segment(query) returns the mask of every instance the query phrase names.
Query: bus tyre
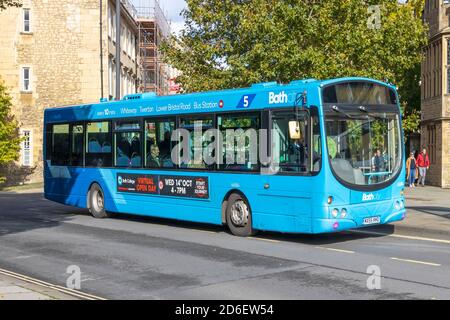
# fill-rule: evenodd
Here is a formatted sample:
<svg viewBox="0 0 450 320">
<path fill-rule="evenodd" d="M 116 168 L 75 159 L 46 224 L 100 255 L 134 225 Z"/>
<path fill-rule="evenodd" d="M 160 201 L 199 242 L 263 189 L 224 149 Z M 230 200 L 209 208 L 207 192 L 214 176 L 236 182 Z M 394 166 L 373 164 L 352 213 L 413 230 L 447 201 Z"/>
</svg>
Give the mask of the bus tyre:
<svg viewBox="0 0 450 320">
<path fill-rule="evenodd" d="M 106 212 L 105 207 L 104 195 L 103 191 L 99 185 L 95 183 L 91 186 L 88 196 L 89 206 L 89 211 L 92 215 L 93 217 L 98 218 L 106 218 L 110 216 L 109 213 Z"/>
<path fill-rule="evenodd" d="M 245 237 L 253 235 L 254 231 L 252 227 L 252 221 L 251 210 L 249 205 L 247 201 L 244 197 L 237 193 L 234 193 L 229 196 L 228 201 L 226 212 L 226 221 L 229 228 L 232 233 L 237 236 Z"/>
</svg>

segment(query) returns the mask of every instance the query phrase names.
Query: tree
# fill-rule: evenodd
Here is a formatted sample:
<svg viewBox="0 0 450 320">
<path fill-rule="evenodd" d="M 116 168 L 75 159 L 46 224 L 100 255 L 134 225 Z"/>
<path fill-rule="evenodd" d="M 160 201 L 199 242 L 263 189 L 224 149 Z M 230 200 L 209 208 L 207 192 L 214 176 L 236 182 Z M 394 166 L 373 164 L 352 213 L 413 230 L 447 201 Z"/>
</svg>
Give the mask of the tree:
<svg viewBox="0 0 450 320">
<path fill-rule="evenodd" d="M 8 164 L 13 161 L 17 160 L 19 156 L 20 145 L 21 139 L 18 132 L 18 126 L 16 122 L 11 114 L 11 107 L 12 105 L 11 100 L 11 96 L 7 92 L 6 86 L 0 81 L 0 167 Z M 0 182 L 2 182 L 6 179 L 4 177 L 0 177 Z"/>
<path fill-rule="evenodd" d="M 20 7 L 22 4 L 20 0 L 0 0 L 0 11 L 12 6 L 13 7 Z"/>
<path fill-rule="evenodd" d="M 349 0 L 187 0 L 187 8 L 183 13 L 187 26 L 179 37 L 173 37 L 162 46 L 167 61 L 182 72 L 176 81 L 188 92 L 248 86 L 253 83 L 268 81 L 288 82 L 294 79 L 311 78 L 322 79 L 347 76 L 366 76 L 395 83 L 398 87 L 406 113 L 420 108 L 420 92 L 419 88 L 421 53 L 421 48 L 426 42 L 426 29 L 421 18 L 424 0 L 411 0 L 402 5 L 395 0 L 379 0 L 373 1 Z"/>
</svg>

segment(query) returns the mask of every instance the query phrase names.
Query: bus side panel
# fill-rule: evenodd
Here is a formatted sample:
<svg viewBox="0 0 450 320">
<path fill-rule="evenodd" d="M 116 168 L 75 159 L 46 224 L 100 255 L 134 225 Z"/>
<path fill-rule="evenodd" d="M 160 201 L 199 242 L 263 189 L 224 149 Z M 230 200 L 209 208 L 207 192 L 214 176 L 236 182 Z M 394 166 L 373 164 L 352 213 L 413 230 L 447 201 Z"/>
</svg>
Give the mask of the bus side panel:
<svg viewBox="0 0 450 320">
<path fill-rule="evenodd" d="M 311 233 L 311 216 L 312 212 L 311 208 L 314 186 L 314 177 L 304 176 L 262 175 L 261 178 L 262 182 L 258 191 L 257 198 L 253 212 L 254 222 L 255 229 L 274 231 L 307 233 Z"/>
</svg>

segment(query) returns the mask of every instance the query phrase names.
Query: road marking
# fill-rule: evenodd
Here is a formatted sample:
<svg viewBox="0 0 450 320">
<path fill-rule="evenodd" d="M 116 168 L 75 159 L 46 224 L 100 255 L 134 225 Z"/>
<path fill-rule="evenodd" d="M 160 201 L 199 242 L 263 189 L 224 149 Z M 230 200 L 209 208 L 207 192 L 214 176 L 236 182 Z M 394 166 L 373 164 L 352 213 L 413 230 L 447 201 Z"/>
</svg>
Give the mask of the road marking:
<svg viewBox="0 0 450 320">
<path fill-rule="evenodd" d="M 218 233 L 219 232 L 205 230 L 197 229 L 193 229 L 193 230 L 205 233 L 214 234 Z"/>
<path fill-rule="evenodd" d="M 401 261 L 413 263 L 426 265 L 439 267 L 441 264 L 434 263 L 422 261 L 408 259 L 404 259 L 393 257 L 390 258 L 390 259 L 398 261 Z"/>
<path fill-rule="evenodd" d="M 422 237 L 415 236 L 411 236 L 396 234 L 388 234 L 379 232 L 367 231 L 353 230 L 349 230 L 349 232 L 354 233 L 365 234 L 381 236 L 386 236 L 400 238 L 412 240 L 416 240 L 434 242 L 439 243 L 450 244 L 450 240 L 438 239 Z"/>
<path fill-rule="evenodd" d="M 249 239 L 264 241 L 269 242 L 275 243 L 279 243 L 282 241 L 270 239 L 257 237 L 246 237 Z"/>
<path fill-rule="evenodd" d="M 0 268 L 0 273 L 23 281 L 41 286 L 47 288 L 51 289 L 73 296 L 83 299 L 90 300 L 107 300 L 104 298 L 100 297 L 79 291 L 56 285 L 34 278 L 3 269 Z"/>
<path fill-rule="evenodd" d="M 326 250 L 339 252 L 344 253 L 348 253 L 352 254 L 356 253 L 354 251 L 341 249 L 327 247 L 319 246 L 315 247 L 317 248 L 324 249 Z"/>
</svg>

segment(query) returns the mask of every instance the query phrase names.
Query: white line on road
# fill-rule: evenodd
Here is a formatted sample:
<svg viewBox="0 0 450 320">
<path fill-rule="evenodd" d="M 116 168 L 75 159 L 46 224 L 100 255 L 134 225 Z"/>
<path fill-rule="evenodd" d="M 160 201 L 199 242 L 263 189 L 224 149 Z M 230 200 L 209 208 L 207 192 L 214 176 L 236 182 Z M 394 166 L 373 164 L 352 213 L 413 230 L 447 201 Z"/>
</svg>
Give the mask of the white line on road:
<svg viewBox="0 0 450 320">
<path fill-rule="evenodd" d="M 270 239 L 257 237 L 246 237 L 249 239 L 264 241 L 269 242 L 275 243 L 279 243 L 282 241 Z"/>
<path fill-rule="evenodd" d="M 434 266 L 438 267 L 442 265 L 440 264 L 430 262 L 420 261 L 418 260 L 404 259 L 393 257 L 390 258 L 390 259 L 398 261 L 402 261 L 412 263 L 421 264 L 425 265 Z"/>
<path fill-rule="evenodd" d="M 388 234 L 379 232 L 367 231 L 355 230 L 351 230 L 348 232 L 355 233 L 364 234 L 382 236 L 386 236 L 400 238 L 412 240 L 416 240 L 434 242 L 439 243 L 450 244 L 450 240 L 438 239 L 421 237 L 396 234 Z"/>
<path fill-rule="evenodd" d="M 20 274 L 0 268 L 0 273 L 20 280 L 58 291 L 63 293 L 77 297 L 82 299 L 91 300 L 106 300 L 106 299 L 79 291 L 52 284 L 41 280 L 24 275 Z"/>
<path fill-rule="evenodd" d="M 339 252 L 344 253 L 349 253 L 351 254 L 356 253 L 354 251 L 341 249 L 326 247 L 320 246 L 315 247 L 317 248 L 324 249 L 326 250 Z"/>
</svg>

